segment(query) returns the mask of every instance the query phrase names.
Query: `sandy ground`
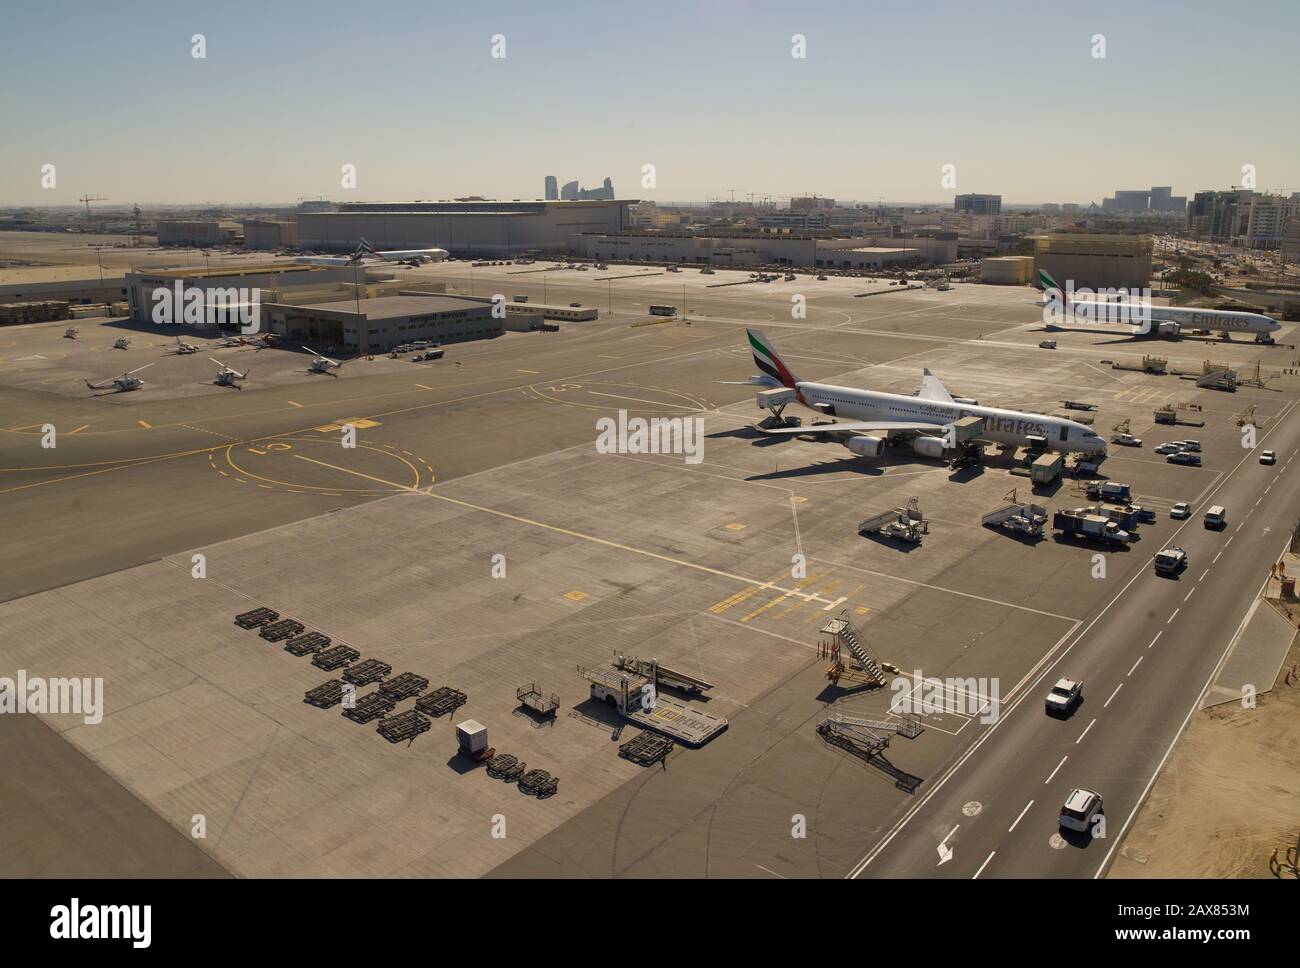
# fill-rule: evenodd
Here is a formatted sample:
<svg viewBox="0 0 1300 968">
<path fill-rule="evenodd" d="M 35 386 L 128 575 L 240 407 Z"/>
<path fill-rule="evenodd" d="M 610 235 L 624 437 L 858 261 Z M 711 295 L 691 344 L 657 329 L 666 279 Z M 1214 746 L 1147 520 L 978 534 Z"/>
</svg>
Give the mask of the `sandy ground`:
<svg viewBox="0 0 1300 968">
<path fill-rule="evenodd" d="M 1300 662 L 1300 644 L 1293 644 L 1274 689 L 1260 696 L 1255 710 L 1228 703 L 1196 713 L 1139 815 L 1108 875 L 1113 878 L 1271 878 L 1269 861 L 1276 849 L 1281 858 L 1300 841 L 1300 681 L 1285 682 L 1286 670 Z"/>
</svg>

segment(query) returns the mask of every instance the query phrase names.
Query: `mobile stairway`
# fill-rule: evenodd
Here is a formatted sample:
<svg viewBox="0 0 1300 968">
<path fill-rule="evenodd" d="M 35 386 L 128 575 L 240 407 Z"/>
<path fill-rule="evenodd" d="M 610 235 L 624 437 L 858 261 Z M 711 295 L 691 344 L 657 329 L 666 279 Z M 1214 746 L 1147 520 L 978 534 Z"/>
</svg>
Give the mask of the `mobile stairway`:
<svg viewBox="0 0 1300 968">
<path fill-rule="evenodd" d="M 823 653 L 834 660 L 826 671 L 826 677 L 837 686 L 842 679 L 863 684 L 869 687 L 884 686 L 888 681 L 885 673 L 879 662 L 861 640 L 860 635 L 844 610 L 839 618 L 833 619 L 821 629 Z M 845 663 L 843 656 L 845 650 L 852 657 L 853 663 Z"/>
</svg>

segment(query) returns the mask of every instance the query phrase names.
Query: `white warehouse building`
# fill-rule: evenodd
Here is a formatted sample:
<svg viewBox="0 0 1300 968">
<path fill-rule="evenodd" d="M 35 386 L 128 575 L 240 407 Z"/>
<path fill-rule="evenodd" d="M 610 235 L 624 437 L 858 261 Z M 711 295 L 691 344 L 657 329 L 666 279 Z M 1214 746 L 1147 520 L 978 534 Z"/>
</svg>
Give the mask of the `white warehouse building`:
<svg viewBox="0 0 1300 968">
<path fill-rule="evenodd" d="M 377 249 L 444 248 L 454 257 L 506 257 L 527 253 L 560 253 L 577 251 L 580 237 L 586 233 L 619 233 L 627 227 L 629 200 L 503 201 L 471 200 L 446 202 L 346 203 L 329 212 L 303 212 L 298 215 L 299 243 L 304 250 L 351 252 L 363 237 Z"/>
</svg>

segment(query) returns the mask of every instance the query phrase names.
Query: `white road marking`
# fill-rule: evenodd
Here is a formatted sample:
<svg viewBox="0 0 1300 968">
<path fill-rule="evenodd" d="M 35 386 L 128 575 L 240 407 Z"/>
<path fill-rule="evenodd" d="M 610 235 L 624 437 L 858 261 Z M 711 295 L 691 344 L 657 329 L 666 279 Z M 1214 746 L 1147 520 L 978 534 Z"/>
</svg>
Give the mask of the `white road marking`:
<svg viewBox="0 0 1300 968">
<path fill-rule="evenodd" d="M 990 729 L 981 733 L 975 741 L 940 778 L 920 801 L 914 804 L 890 829 L 845 875 L 846 879 L 857 879 L 872 863 L 978 751 L 989 738 L 995 735 L 998 728 L 1010 720 L 1010 716 L 1027 694 L 1027 690 L 1009 706 Z M 1081 632 L 1078 624 L 1065 634 L 1048 655 L 1049 658 L 1061 643 L 1078 631 L 1078 635 L 1054 660 L 1044 666 L 1042 662 L 1024 678 L 1025 683 L 1036 674 L 1039 682 L 1075 647 L 1127 592 L 1144 572 L 1138 570 L 1101 610 L 1084 625 Z M 1226 485 L 1231 475 L 1242 468 L 1247 459 L 1247 454 L 1229 472 L 1219 472 L 1215 480 L 1203 493 L 1204 497 L 1211 497 Z M 1286 405 L 1265 434 L 1266 439 L 1277 428 L 1296 406 L 1296 402 L 1292 401 Z M 1144 798 L 1172 750 L 1172 743 L 1143 793 Z M 1114 846 L 1105 857 L 1095 876 L 1099 877 L 1109 863 L 1114 850 Z M 1179 731 L 1180 736 L 1196 707 L 1194 703 Z M 1125 823 L 1125 829 L 1131 822 L 1136 813 L 1136 807 Z M 1295 450 L 1300 452 L 1300 445 Z"/>
<path fill-rule="evenodd" d="M 1203 581 L 1208 574 L 1209 568 L 1207 568 L 1203 573 L 1198 582 Z"/>
<path fill-rule="evenodd" d="M 1112 693 L 1111 695 L 1104 704 L 1102 708 L 1107 708 L 1112 700 L 1113 700 L 1118 693 L 1122 687 L 1123 683 L 1120 683 Z"/>
<path fill-rule="evenodd" d="M 1177 615 L 1181 608 L 1176 608 L 1167 621 L 1167 625 L 1171 623 Z"/>
<path fill-rule="evenodd" d="M 1225 544 L 1225 550 L 1228 545 L 1230 545 L 1235 535 L 1234 536 L 1229 538 L 1227 542 Z"/>
<path fill-rule="evenodd" d="M 977 879 L 995 855 L 996 851 L 992 851 L 988 856 L 984 862 L 973 876 L 973 879 Z"/>
<path fill-rule="evenodd" d="M 1185 597 L 1184 602 L 1188 601 L 1196 589 L 1196 586 L 1195 585 L 1188 593 Z"/>
<path fill-rule="evenodd" d="M 1076 745 L 1080 744 L 1097 720 L 1094 718 L 1080 735 L 1076 741 Z"/>
<path fill-rule="evenodd" d="M 1221 551 L 1217 553 L 1212 561 L 1212 564 L 1217 562 L 1222 553 L 1222 551 Z"/>
<path fill-rule="evenodd" d="M 1061 761 L 1044 782 L 1044 785 L 1048 784 L 1052 780 L 1068 758 L 1068 755 L 1062 757 Z"/>
<path fill-rule="evenodd" d="M 1026 805 L 1020 814 L 1008 829 L 1008 833 L 1012 832 L 1033 804 L 1035 802 L 1032 798 Z"/>
<path fill-rule="evenodd" d="M 1144 658 L 1140 656 L 1130 669 L 1126 676 L 1130 677 Z"/>
<path fill-rule="evenodd" d="M 1099 879 L 1108 866 L 1115 851 L 1123 841 L 1126 832 L 1141 808 L 1192 717 L 1200 707 L 1201 700 L 1214 682 L 1227 658 L 1259 604 L 1258 597 L 1265 590 L 1269 579 L 1265 578 L 1255 595 L 1255 601 L 1243 617 L 1236 631 L 1227 644 L 1216 665 L 1207 678 L 1201 690 L 1193 701 L 1185 717 L 1160 760 L 1121 828 L 1110 849 L 1103 858 L 1094 875 L 1094 879 Z M 1285 544 L 1275 560 L 1280 561 L 1286 549 Z"/>
<path fill-rule="evenodd" d="M 1150 649 L 1163 634 L 1163 630 L 1162 630 L 1156 634 L 1156 635 L 1149 644 L 1147 648 Z"/>
</svg>

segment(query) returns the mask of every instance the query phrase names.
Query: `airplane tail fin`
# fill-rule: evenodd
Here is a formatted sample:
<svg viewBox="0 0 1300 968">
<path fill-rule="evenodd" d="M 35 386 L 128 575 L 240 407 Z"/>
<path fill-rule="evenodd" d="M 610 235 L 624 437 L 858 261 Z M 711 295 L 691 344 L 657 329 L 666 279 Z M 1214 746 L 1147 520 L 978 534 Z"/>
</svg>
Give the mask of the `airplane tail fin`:
<svg viewBox="0 0 1300 968">
<path fill-rule="evenodd" d="M 1047 299 L 1059 299 L 1063 306 L 1068 307 L 1068 297 L 1065 289 L 1059 285 L 1053 277 L 1045 269 L 1038 269 L 1037 275 L 1039 283 L 1043 288 Z"/>
<path fill-rule="evenodd" d="M 923 368 L 923 376 L 922 385 L 917 394 L 918 398 L 943 403 L 954 403 L 953 398 L 940 379 L 927 368 Z"/>
<path fill-rule="evenodd" d="M 794 389 L 798 380 L 772 346 L 770 342 L 760 330 L 747 329 L 747 336 L 755 363 L 760 372 L 780 385 Z"/>
</svg>

